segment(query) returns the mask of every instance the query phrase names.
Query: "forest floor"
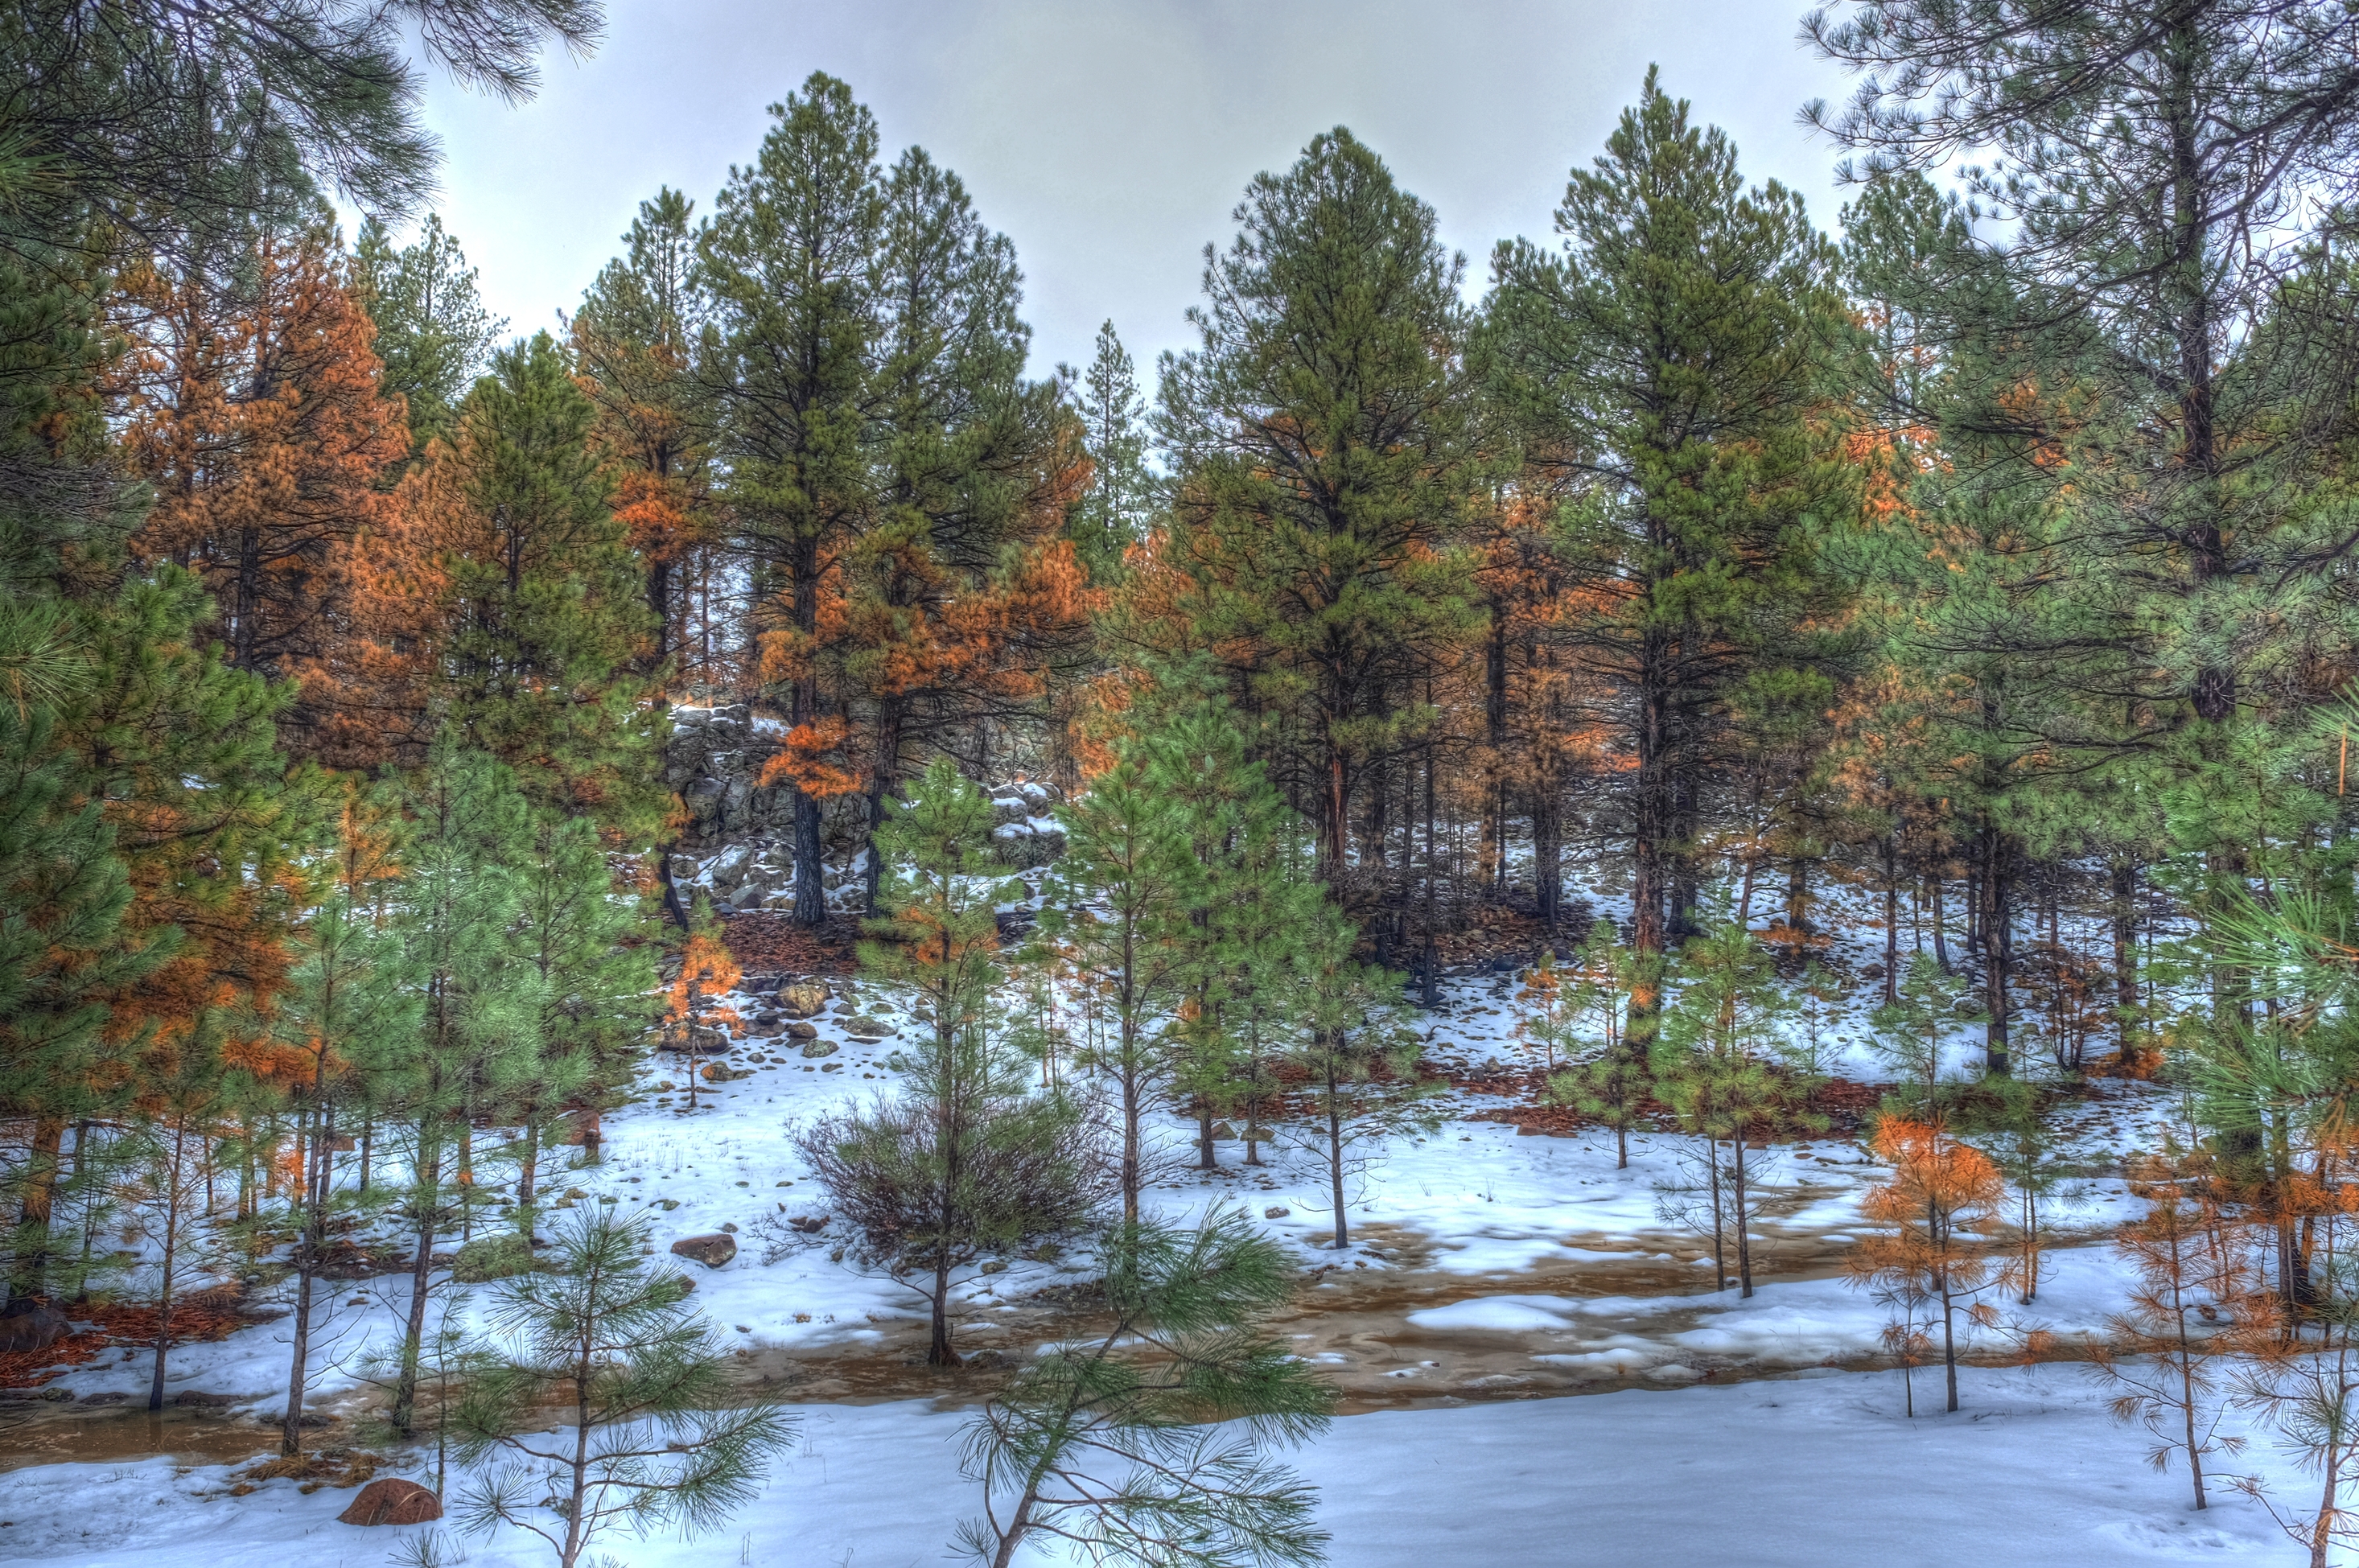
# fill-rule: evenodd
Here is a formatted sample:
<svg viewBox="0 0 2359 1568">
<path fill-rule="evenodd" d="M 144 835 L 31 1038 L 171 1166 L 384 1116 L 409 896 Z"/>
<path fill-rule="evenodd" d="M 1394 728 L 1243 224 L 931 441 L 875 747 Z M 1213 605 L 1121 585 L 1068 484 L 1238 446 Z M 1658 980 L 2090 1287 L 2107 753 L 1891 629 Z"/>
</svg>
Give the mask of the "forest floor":
<svg viewBox="0 0 2359 1568">
<path fill-rule="evenodd" d="M 2151 1084 L 2102 1081 L 2057 1103 L 2065 1156 L 2089 1174 L 2052 1207 L 2035 1301 L 1995 1301 L 1997 1325 L 1964 1328 L 1966 1410 L 1937 1418 L 1939 1368 L 1915 1373 L 1916 1421 L 1880 1344 L 1886 1311 L 1840 1277 L 1864 1189 L 1883 1173 L 1850 1124 L 1752 1155 L 1767 1202 L 1754 1240 L 1755 1295 L 1714 1287 L 1710 1237 L 1669 1217 L 1701 1146 L 1669 1129 L 1634 1131 L 1623 1169 L 1609 1134 L 1531 1105 L 1538 1064 L 1516 1040 L 1513 978 L 1484 961 L 1450 973 L 1441 1007 L 1423 1016 L 1429 1058 L 1448 1083 L 1438 1127 L 1367 1148 L 1345 1182 L 1351 1247 L 1335 1249 L 1328 1171 L 1317 1148 L 1283 1137 L 1249 1167 L 1237 1141 L 1217 1143 L 1219 1170 L 1195 1170 L 1194 1124 L 1162 1116 L 1149 1207 L 1175 1222 L 1236 1206 L 1299 1258 L 1304 1287 L 1274 1328 L 1337 1385 L 1345 1420 L 1303 1456 L 1341 1563 L 1528 1562 L 1955 1563 L 1989 1556 L 2089 1563 L 2279 1556 L 2284 1538 L 2249 1499 L 2191 1514 L 2182 1475 L 2149 1472 L 2141 1434 L 2111 1422 L 2082 1349 L 2122 1305 L 2128 1277 L 2106 1238 L 2141 1206 L 2119 1181 L 2125 1156 L 2157 1143 L 2177 1107 Z M 739 1255 L 719 1269 L 686 1265 L 743 1387 L 775 1394 L 804 1413 L 805 1451 L 726 1533 L 809 1563 L 932 1563 L 973 1497 L 954 1456 L 965 1415 L 1037 1348 L 1095 1327 L 1086 1257 L 1046 1255 L 963 1283 L 954 1318 L 966 1368 L 924 1367 L 923 1303 L 888 1279 L 861 1274 L 782 1225 L 825 1212 L 789 1133 L 815 1114 L 893 1088 L 895 1040 L 913 1025 L 891 994 L 812 961 L 794 972 L 832 974 L 837 997 L 807 1045 L 757 1022 L 728 1056 L 736 1077 L 686 1096 L 686 1062 L 660 1054 L 643 1069 L 632 1104 L 607 1116 L 600 1159 L 561 1150 L 542 1180 L 551 1199 L 648 1214 L 656 1244 L 734 1226 Z M 381 1563 L 397 1532 L 336 1525 L 351 1477 L 252 1479 L 285 1400 L 288 1323 L 266 1288 L 172 1356 L 164 1416 L 145 1414 L 149 1352 L 93 1318 L 44 1366 L 0 1373 L 0 1557 L 62 1564 L 130 1563 L 201 1519 L 212 1563 L 278 1563 L 295 1541 L 313 1562 Z M 389 1471 L 415 1474 L 428 1459 L 379 1443 L 366 1357 L 392 1342 L 409 1281 L 388 1270 L 340 1281 L 313 1321 L 321 1450 L 383 1452 Z M 1832 1046 L 1852 1101 L 1873 1102 L 1862 1003 L 1839 1023 Z M 2008 1368 L 2028 1327 L 2056 1334 L 2058 1365 Z M 714 1549 L 630 1544 L 629 1563 L 710 1562 Z M 475 1318 L 489 1294 L 438 1289 L 436 1311 Z M 749 952 L 753 975 L 826 956 Z M 533 1561 L 519 1544 L 471 1549 L 483 1563 Z M 2282 1470 L 2259 1443 L 2240 1468 Z"/>
</svg>

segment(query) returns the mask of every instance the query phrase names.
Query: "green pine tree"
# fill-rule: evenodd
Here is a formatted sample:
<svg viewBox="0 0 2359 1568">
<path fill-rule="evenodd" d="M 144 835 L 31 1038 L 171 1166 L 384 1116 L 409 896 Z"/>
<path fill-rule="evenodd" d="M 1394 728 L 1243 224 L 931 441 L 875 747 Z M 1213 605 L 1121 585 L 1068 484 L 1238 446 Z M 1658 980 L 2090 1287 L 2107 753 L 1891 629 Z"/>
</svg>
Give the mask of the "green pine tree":
<svg viewBox="0 0 2359 1568">
<path fill-rule="evenodd" d="M 352 265 L 354 289 L 376 330 L 374 349 L 383 365 L 380 387 L 405 398 L 414 452 L 422 452 L 429 441 L 451 436 L 460 402 L 489 365 L 494 347 L 507 332 L 506 319 L 493 317 L 481 302 L 479 273 L 468 264 L 458 241 L 443 228 L 439 215 L 429 212 L 413 243 L 397 248 L 380 218 L 365 217 L 355 239 Z"/>
<path fill-rule="evenodd" d="M 1460 295 L 1464 261 L 1440 245 L 1433 209 L 1399 188 L 1379 158 L 1341 127 L 1315 137 L 1290 170 L 1256 177 L 1235 213 L 1240 234 L 1226 253 L 1207 249 L 1203 303 L 1190 311 L 1200 346 L 1162 362 L 1156 430 L 1172 470 L 1171 541 L 1162 557 L 1187 578 L 1169 621 L 1153 634 L 1169 649 L 1218 648 L 1240 707 L 1283 719 L 1257 738 L 1275 771 L 1313 802 L 1324 878 L 1342 876 L 1348 859 L 1354 789 L 1427 731 L 1433 713 L 1403 679 L 1456 642 L 1471 624 L 1467 566 L 1452 541 L 1481 475 L 1473 426 L 1477 385 L 1462 358 L 1469 321 Z"/>
<path fill-rule="evenodd" d="M 1073 1100 L 1054 1087 L 1034 1094 L 1020 1039 L 995 994 L 1005 977 L 992 906 L 996 885 L 987 851 L 995 818 L 988 799 L 946 758 L 937 758 L 881 833 L 878 847 L 891 867 L 884 892 L 888 916 L 871 923 L 879 939 L 862 946 L 863 969 L 913 994 L 929 1022 L 917 1047 L 898 1059 L 902 1077 L 895 1098 L 821 1117 L 795 1138 L 845 1225 L 859 1258 L 926 1298 L 931 1313 L 929 1365 L 958 1366 L 950 1319 L 951 1287 L 984 1259 L 1071 1232 L 1090 1222 L 1110 1182 L 1097 1132 Z"/>
<path fill-rule="evenodd" d="M 1704 776 L 1727 741 L 1729 706 L 1745 678 L 1775 661 L 1801 662 L 1802 630 L 1830 597 L 1813 561 L 1808 519 L 1840 501 L 1840 474 L 1818 449 L 1810 419 L 1826 394 L 1824 370 L 1842 323 L 1831 248 L 1807 219 L 1799 195 L 1774 182 L 1745 190 L 1727 136 L 1690 123 L 1688 104 L 1664 94 L 1651 68 L 1637 105 L 1625 111 L 1593 169 L 1573 170 L 1556 220 L 1564 255 L 1522 240 L 1500 245 L 1483 347 L 1494 387 L 1545 483 L 1576 487 L 1585 498 L 1563 509 L 1560 546 L 1577 581 L 1595 584 L 1611 607 L 1568 630 L 1571 645 L 1587 666 L 1630 694 L 1612 720 L 1635 767 L 1623 776 L 1632 846 L 1635 948 L 1655 955 L 1687 926 L 1698 879 L 1687 855 L 1701 833 Z"/>
<path fill-rule="evenodd" d="M 1802 1104 L 1808 1086 L 1782 1068 L 1783 1024 L 1791 1008 L 1768 954 L 1747 929 L 1730 920 L 1686 942 L 1673 974 L 1675 991 L 1649 1054 L 1658 1094 L 1689 1132 L 1703 1140 L 1719 1289 L 1727 1279 L 1722 1250 L 1723 1222 L 1719 1144 L 1727 1139 L 1733 1149 L 1727 1178 L 1741 1296 L 1754 1293 L 1749 1238 L 1755 1197 L 1748 1185 L 1747 1143 L 1811 1121 Z"/>
<path fill-rule="evenodd" d="M 446 657 L 451 714 L 473 745 L 508 764 L 527 796 L 540 808 L 584 814 L 631 845 L 652 844 L 669 801 L 659 778 L 658 720 L 647 702 L 648 682 L 631 670 L 649 628 L 640 573 L 625 545 L 625 528 L 610 507 L 609 478 L 589 438 L 596 408 L 572 379 L 562 349 L 545 332 L 494 354 L 493 368 L 460 406 L 458 444 L 468 500 L 485 526 L 481 538 L 452 564 L 458 623 Z"/>
<path fill-rule="evenodd" d="M 1094 469 L 1091 488 L 1074 510 L 1067 527 L 1094 583 L 1118 582 L 1124 569 L 1124 551 L 1144 538 L 1155 501 L 1154 478 L 1147 465 L 1147 405 L 1138 389 L 1133 359 L 1108 319 L 1098 331 L 1093 360 L 1083 372 L 1060 365 L 1060 376 L 1071 385 L 1075 408 L 1082 421 L 1084 444 Z"/>
</svg>

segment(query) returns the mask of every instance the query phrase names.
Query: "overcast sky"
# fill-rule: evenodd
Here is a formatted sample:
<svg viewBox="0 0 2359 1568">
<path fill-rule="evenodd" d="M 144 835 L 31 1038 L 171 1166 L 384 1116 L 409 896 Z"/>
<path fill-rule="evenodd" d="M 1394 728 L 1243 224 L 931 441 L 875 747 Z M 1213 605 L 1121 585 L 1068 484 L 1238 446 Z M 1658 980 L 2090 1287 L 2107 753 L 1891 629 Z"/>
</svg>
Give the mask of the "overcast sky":
<svg viewBox="0 0 2359 1568">
<path fill-rule="evenodd" d="M 553 323 L 611 255 L 641 199 L 669 182 L 707 211 L 732 162 L 750 162 L 775 103 L 817 68 L 843 78 L 877 116 L 889 158 L 914 142 L 964 179 L 985 222 L 1013 236 L 1024 268 L 1035 374 L 1088 358 L 1098 322 L 1112 317 L 1150 386 L 1155 353 L 1189 344 L 1182 311 L 1198 295 L 1202 245 L 1232 236 L 1231 213 L 1251 175 L 1290 164 L 1312 134 L 1341 123 L 1381 153 L 1403 185 L 1437 208 L 1445 241 L 1466 253 L 1478 288 L 1494 242 L 1515 234 L 1547 238 L 1569 167 L 1594 158 L 1653 61 L 1669 91 L 1734 137 L 1747 180 L 1777 179 L 1802 191 L 1822 226 L 1835 223 L 1834 149 L 1796 125 L 1801 103 L 1845 93 L 1845 78 L 1798 44 L 1796 0 L 611 0 L 606 42 L 587 61 L 550 59 L 538 99 L 514 109 L 435 82 L 426 116 L 445 145 L 441 214 L 481 270 L 487 303 L 520 332 Z"/>
</svg>

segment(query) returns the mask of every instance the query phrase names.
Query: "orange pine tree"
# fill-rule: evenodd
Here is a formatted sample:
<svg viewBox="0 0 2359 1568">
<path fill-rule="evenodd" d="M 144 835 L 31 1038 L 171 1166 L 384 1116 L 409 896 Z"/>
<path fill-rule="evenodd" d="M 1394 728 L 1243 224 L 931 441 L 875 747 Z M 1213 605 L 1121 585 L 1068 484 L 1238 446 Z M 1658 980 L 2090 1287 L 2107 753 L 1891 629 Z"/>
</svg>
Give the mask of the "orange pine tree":
<svg viewBox="0 0 2359 1568">
<path fill-rule="evenodd" d="M 385 518 L 389 503 L 378 482 L 409 448 L 401 404 L 382 395 L 370 320 L 348 290 L 332 235 L 318 229 L 292 234 L 264 231 L 233 282 L 190 269 L 170 273 L 153 264 L 135 273 L 123 292 L 122 320 L 136 348 L 126 359 L 124 448 L 158 498 L 133 545 L 145 561 L 169 560 L 198 573 L 220 605 L 231 664 L 240 670 L 289 677 L 343 633 L 356 545 Z"/>
<path fill-rule="evenodd" d="M 2017 1265 L 2011 1254 L 1996 1253 L 1971 1233 L 1999 1216 L 2006 1195 L 2005 1179 L 1986 1155 L 1950 1136 L 1941 1125 L 1887 1116 L 1878 1125 L 1873 1147 L 1892 1170 L 1889 1179 L 1868 1189 L 1861 1203 L 1864 1219 L 1890 1229 L 1861 1239 L 1845 1258 L 1846 1278 L 1909 1315 L 1921 1305 L 1940 1326 L 1948 1412 L 1958 1410 L 1956 1319 L 1962 1310 L 1973 1324 L 1993 1329 L 2002 1325 L 1995 1307 L 1976 1298 L 2011 1287 Z"/>
<path fill-rule="evenodd" d="M 698 1058 L 713 1031 L 729 1029 L 743 1021 L 734 1008 L 711 1005 L 738 985 L 744 974 L 719 933 L 707 923 L 691 931 L 683 947 L 679 972 L 667 992 L 663 1028 L 684 1053 L 689 1083 L 689 1109 L 697 1107 Z"/>
</svg>

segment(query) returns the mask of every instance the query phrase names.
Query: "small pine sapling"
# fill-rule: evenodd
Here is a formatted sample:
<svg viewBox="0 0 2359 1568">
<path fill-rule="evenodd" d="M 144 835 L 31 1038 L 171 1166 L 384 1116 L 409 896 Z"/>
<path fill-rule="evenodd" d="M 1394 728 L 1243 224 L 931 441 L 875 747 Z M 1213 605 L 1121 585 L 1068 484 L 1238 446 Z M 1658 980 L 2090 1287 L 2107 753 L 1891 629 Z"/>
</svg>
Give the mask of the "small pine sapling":
<svg viewBox="0 0 2359 1568">
<path fill-rule="evenodd" d="M 2210 1453 L 2240 1453 L 2245 1439 L 2218 1432 L 2225 1410 L 2214 1365 L 2238 1348 L 2234 1324 L 2256 1286 L 2244 1251 L 2227 1235 L 2206 1160 L 2169 1151 L 2133 1162 L 2126 1185 L 2150 1206 L 2143 1217 L 2122 1227 L 2114 1248 L 2137 1272 L 2127 1311 L 2109 1317 L 2106 1335 L 2091 1343 L 2092 1364 L 2119 1392 L 2111 1408 L 2118 1420 L 2139 1421 L 2156 1441 L 2147 1457 L 2158 1470 L 2167 1469 L 2174 1453 L 2187 1458 L 2196 1509 L 2207 1508 L 2203 1461 Z"/>
<path fill-rule="evenodd" d="M 147 1410 L 162 1410 L 175 1305 L 188 1276 L 202 1268 L 201 1221 L 206 1192 L 206 1132 L 183 1107 L 136 1127 L 128 1142 L 136 1154 L 118 1192 L 127 1212 L 126 1237 L 155 1243 L 158 1251 L 152 1290 L 158 1316 Z"/>
<path fill-rule="evenodd" d="M 1679 957 L 1679 994 L 1663 1015 L 1650 1057 L 1658 1093 L 1688 1131 L 1704 1141 L 1705 1183 L 1711 1197 L 1717 1289 L 1728 1279 L 1722 1250 L 1723 1223 L 1717 1148 L 1723 1138 L 1733 1145 L 1726 1186 L 1736 1244 L 1737 1279 L 1744 1298 L 1753 1294 L 1749 1221 L 1756 1198 L 1746 1163 L 1747 1143 L 1814 1119 L 1799 1107 L 1808 1088 L 1777 1065 L 1788 1004 L 1768 953 L 1746 928 L 1731 920 L 1689 942 Z"/>
<path fill-rule="evenodd" d="M 1943 1101 L 1942 1077 L 1947 1037 L 1954 1028 L 1981 1021 L 1981 1014 L 1960 1008 L 1971 981 L 1965 976 L 1950 975 L 1932 958 L 1921 952 L 1915 953 L 1897 988 L 1897 999 L 1876 1009 L 1870 1018 L 1875 1030 L 1871 1050 L 1901 1081 L 1899 1111 L 1919 1121 L 1938 1116 Z"/>
<path fill-rule="evenodd" d="M 742 981 L 742 970 L 729 951 L 709 907 L 700 898 L 693 913 L 691 929 L 682 949 L 679 973 L 667 992 L 664 1026 L 684 1052 L 689 1089 L 687 1109 L 696 1110 L 701 1069 L 698 1060 L 710 1035 L 741 1021 L 735 1010 L 717 1003 Z"/>
<path fill-rule="evenodd" d="M 995 820 L 989 800 L 946 759 L 937 759 L 876 837 L 889 866 L 881 896 L 892 914 L 871 928 L 897 941 L 864 943 L 863 968 L 917 995 L 932 1024 L 905 1056 L 906 1073 L 896 1096 L 823 1116 L 796 1134 L 795 1141 L 848 1230 L 847 1253 L 928 1301 L 931 1320 L 929 1364 L 958 1366 L 950 1323 L 951 1290 L 970 1268 L 1027 1244 L 1064 1236 L 1093 1221 L 1108 1190 L 1112 1171 L 1093 1109 L 1059 1090 L 1031 1092 L 1029 1063 L 995 996 L 1003 978 L 985 851 Z M 797 1244 L 771 1228 L 780 1248 Z"/>
<path fill-rule="evenodd" d="M 1579 971 L 1576 997 L 1594 1022 L 1602 1048 L 1597 1055 L 1549 1078 L 1543 1096 L 1549 1103 L 1566 1105 L 1614 1131 L 1618 1170 L 1628 1167 L 1627 1130 L 1636 1123 L 1653 1090 L 1644 1051 L 1628 1032 L 1632 997 L 1658 989 L 1661 963 L 1659 955 L 1637 953 L 1620 942 L 1612 921 L 1598 920 L 1576 956 Z"/>
<path fill-rule="evenodd" d="M 754 1494 L 770 1461 L 791 1439 L 794 1420 L 774 1402 L 731 1405 L 723 1350 L 710 1326 L 686 1306 L 690 1283 L 677 1274 L 651 1272 L 641 1255 L 649 1229 L 645 1215 L 623 1217 L 601 1206 L 573 1211 L 554 1237 L 553 1271 L 520 1274 L 496 1285 L 486 1318 L 493 1339 L 462 1397 L 454 1421 L 462 1465 L 474 1472 L 453 1512 L 465 1530 L 485 1536 L 505 1526 L 535 1534 L 554 1551 L 560 1568 L 579 1568 L 593 1541 L 618 1529 L 641 1537 L 657 1529 L 676 1528 L 686 1537 L 711 1530 Z M 560 1410 L 570 1424 L 550 1425 Z"/>
<path fill-rule="evenodd" d="M 1543 950 L 1537 964 L 1527 972 L 1516 999 L 1524 1010 L 1516 1030 L 1518 1039 L 1543 1053 L 1543 1073 L 1554 1075 L 1560 1052 L 1570 1055 L 1578 1040 L 1582 999 L 1575 985 L 1568 983 L 1568 976 L 1557 967 L 1553 953 Z"/>
<path fill-rule="evenodd" d="M 1270 1448 L 1299 1444 L 1326 1428 L 1334 1392 L 1261 1326 L 1292 1294 L 1297 1273 L 1283 1253 L 1235 1211 L 1221 1210 L 1190 1233 L 1151 1223 L 1119 1225 L 1104 1238 L 1106 1325 L 1093 1340 L 1056 1346 L 1037 1359 L 968 1426 L 963 1469 L 984 1486 L 983 1514 L 962 1528 L 958 1545 L 982 1568 L 1009 1568 L 1027 1541 L 1062 1545 L 1088 1563 L 1150 1564 L 1158 1568 L 1306 1568 L 1323 1560 L 1327 1537 L 1312 1521 L 1313 1489 L 1267 1457 Z"/>
<path fill-rule="evenodd" d="M 1874 1148 L 1893 1171 L 1888 1180 L 1869 1188 L 1862 1202 L 1862 1214 L 1871 1224 L 1890 1227 L 1856 1242 L 1845 1259 L 1846 1277 L 1854 1285 L 1875 1290 L 1885 1301 L 1921 1301 L 1940 1333 L 1948 1412 L 1958 1410 L 1956 1316 L 1962 1311 L 1978 1327 L 2000 1328 L 1997 1309 L 1978 1299 L 1985 1293 L 2005 1292 L 2015 1285 L 2017 1260 L 1975 1240 L 1973 1233 L 2004 1213 L 2006 1183 L 1988 1156 L 1949 1135 L 1942 1126 L 1886 1116 L 1876 1127 Z M 2032 1334 L 2026 1346 L 2036 1350 L 2041 1341 Z"/>
<path fill-rule="evenodd" d="M 1790 988 L 1795 1026 L 1782 1054 L 1795 1071 L 1815 1081 L 1830 1076 L 1838 1053 L 1831 1030 L 1844 994 L 1840 979 L 1812 958 Z"/>
<path fill-rule="evenodd" d="M 2072 1177 L 2075 1167 L 2058 1158 L 2059 1139 L 2047 1119 L 2039 1087 L 2011 1078 L 1985 1081 L 1995 1104 L 1979 1117 L 1987 1130 L 1977 1136 L 1977 1143 L 1988 1154 L 2015 1195 L 2013 1224 L 2019 1260 L 2020 1305 L 2033 1305 L 2040 1280 L 2045 1236 L 2042 1204 L 2076 1191 Z"/>
<path fill-rule="evenodd" d="M 1338 914 L 1329 912 L 1320 930 L 1305 938 L 1305 1005 L 1289 1058 L 1307 1073 L 1312 1115 L 1304 1134 L 1327 1168 L 1334 1218 L 1332 1246 L 1340 1251 L 1349 1246 L 1346 1179 L 1373 1148 L 1402 1131 L 1433 1131 L 1440 1119 L 1430 1101 L 1443 1086 L 1419 1077 L 1421 1042 L 1401 1014 L 1403 976 L 1356 963 L 1351 956 L 1357 931 Z"/>
</svg>

